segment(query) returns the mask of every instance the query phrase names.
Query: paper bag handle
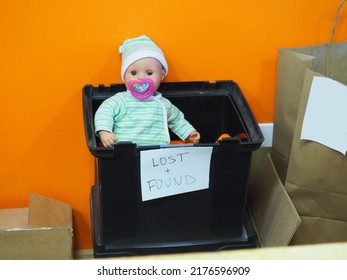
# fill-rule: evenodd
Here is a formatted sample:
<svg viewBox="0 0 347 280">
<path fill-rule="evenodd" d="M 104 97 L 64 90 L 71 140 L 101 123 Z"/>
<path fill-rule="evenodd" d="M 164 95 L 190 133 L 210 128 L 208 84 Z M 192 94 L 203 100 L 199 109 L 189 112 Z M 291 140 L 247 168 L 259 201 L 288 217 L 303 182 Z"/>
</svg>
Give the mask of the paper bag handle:
<svg viewBox="0 0 347 280">
<path fill-rule="evenodd" d="M 347 0 L 342 0 L 344 1 L 341 1 L 338 7 L 335 17 L 335 19 L 332 30 L 330 40 L 326 49 L 325 66 L 325 73 L 322 74 L 325 74 L 327 76 L 331 76 L 331 49 L 334 35 L 337 24 L 340 11 L 344 3 L 347 2 Z"/>
<path fill-rule="evenodd" d="M 329 44 L 329 48 L 330 48 L 332 44 L 335 31 L 337 24 L 340 11 L 344 3 L 347 2 L 347 0 L 343 0 L 339 5 L 336 13 L 335 19 L 332 30 L 330 39 Z"/>
</svg>

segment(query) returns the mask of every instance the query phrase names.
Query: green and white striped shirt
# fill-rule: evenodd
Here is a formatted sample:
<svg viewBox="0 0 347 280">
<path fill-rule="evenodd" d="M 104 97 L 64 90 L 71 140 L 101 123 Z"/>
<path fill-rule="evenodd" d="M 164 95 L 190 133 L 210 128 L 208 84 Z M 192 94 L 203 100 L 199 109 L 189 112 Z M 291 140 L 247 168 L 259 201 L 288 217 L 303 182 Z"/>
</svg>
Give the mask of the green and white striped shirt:
<svg viewBox="0 0 347 280">
<path fill-rule="evenodd" d="M 95 132 L 103 130 L 115 133 L 120 141 L 130 141 L 140 146 L 147 145 L 166 145 L 170 143 L 170 139 L 168 127 L 181 139 L 184 141 L 195 128 L 185 119 L 183 113 L 167 99 L 157 92 L 154 96 L 146 100 L 139 100 L 133 97 L 130 92 L 125 91 L 116 94 L 103 102 L 98 109 L 95 115 Z"/>
</svg>

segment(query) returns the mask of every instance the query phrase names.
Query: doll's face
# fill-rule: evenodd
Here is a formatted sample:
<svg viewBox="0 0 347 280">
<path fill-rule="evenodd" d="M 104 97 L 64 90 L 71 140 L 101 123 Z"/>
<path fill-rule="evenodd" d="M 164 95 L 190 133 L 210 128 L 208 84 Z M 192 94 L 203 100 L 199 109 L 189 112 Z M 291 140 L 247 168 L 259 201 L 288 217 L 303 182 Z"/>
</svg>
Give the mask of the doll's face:
<svg viewBox="0 0 347 280">
<path fill-rule="evenodd" d="M 127 86 L 130 81 L 137 80 L 141 81 L 142 80 L 148 78 L 152 80 L 154 85 L 154 91 L 156 91 L 159 87 L 161 82 L 165 76 L 165 71 L 162 66 L 160 62 L 157 59 L 153 58 L 144 58 L 135 62 L 129 66 L 124 75 L 125 86 L 126 85 Z"/>
</svg>

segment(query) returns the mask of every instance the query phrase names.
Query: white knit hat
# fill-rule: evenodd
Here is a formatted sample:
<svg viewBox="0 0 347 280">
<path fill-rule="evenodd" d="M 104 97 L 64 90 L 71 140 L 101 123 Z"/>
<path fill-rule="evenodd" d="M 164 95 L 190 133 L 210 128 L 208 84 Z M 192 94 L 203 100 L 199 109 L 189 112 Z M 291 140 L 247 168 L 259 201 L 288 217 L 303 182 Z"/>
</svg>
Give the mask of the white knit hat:
<svg viewBox="0 0 347 280">
<path fill-rule="evenodd" d="M 124 82 L 124 75 L 128 67 L 135 62 L 143 58 L 148 58 L 148 57 L 157 59 L 162 65 L 165 70 L 165 76 L 168 72 L 168 66 L 164 54 L 160 48 L 150 39 L 145 35 L 143 35 L 138 37 L 130 39 L 125 40 L 121 46 L 119 47 L 119 51 L 122 55 L 122 59 L 121 76 Z"/>
</svg>

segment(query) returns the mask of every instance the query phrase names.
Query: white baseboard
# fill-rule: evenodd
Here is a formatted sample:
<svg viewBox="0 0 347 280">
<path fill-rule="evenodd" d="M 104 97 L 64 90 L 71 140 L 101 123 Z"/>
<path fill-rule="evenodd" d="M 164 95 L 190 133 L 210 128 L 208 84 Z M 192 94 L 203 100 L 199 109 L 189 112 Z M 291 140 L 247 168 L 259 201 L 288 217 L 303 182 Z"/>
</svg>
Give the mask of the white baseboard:
<svg viewBox="0 0 347 280">
<path fill-rule="evenodd" d="M 262 147 L 270 147 L 272 146 L 273 136 L 273 123 L 260 123 L 259 126 L 262 131 L 263 134 L 265 139 L 262 145 Z"/>
</svg>

